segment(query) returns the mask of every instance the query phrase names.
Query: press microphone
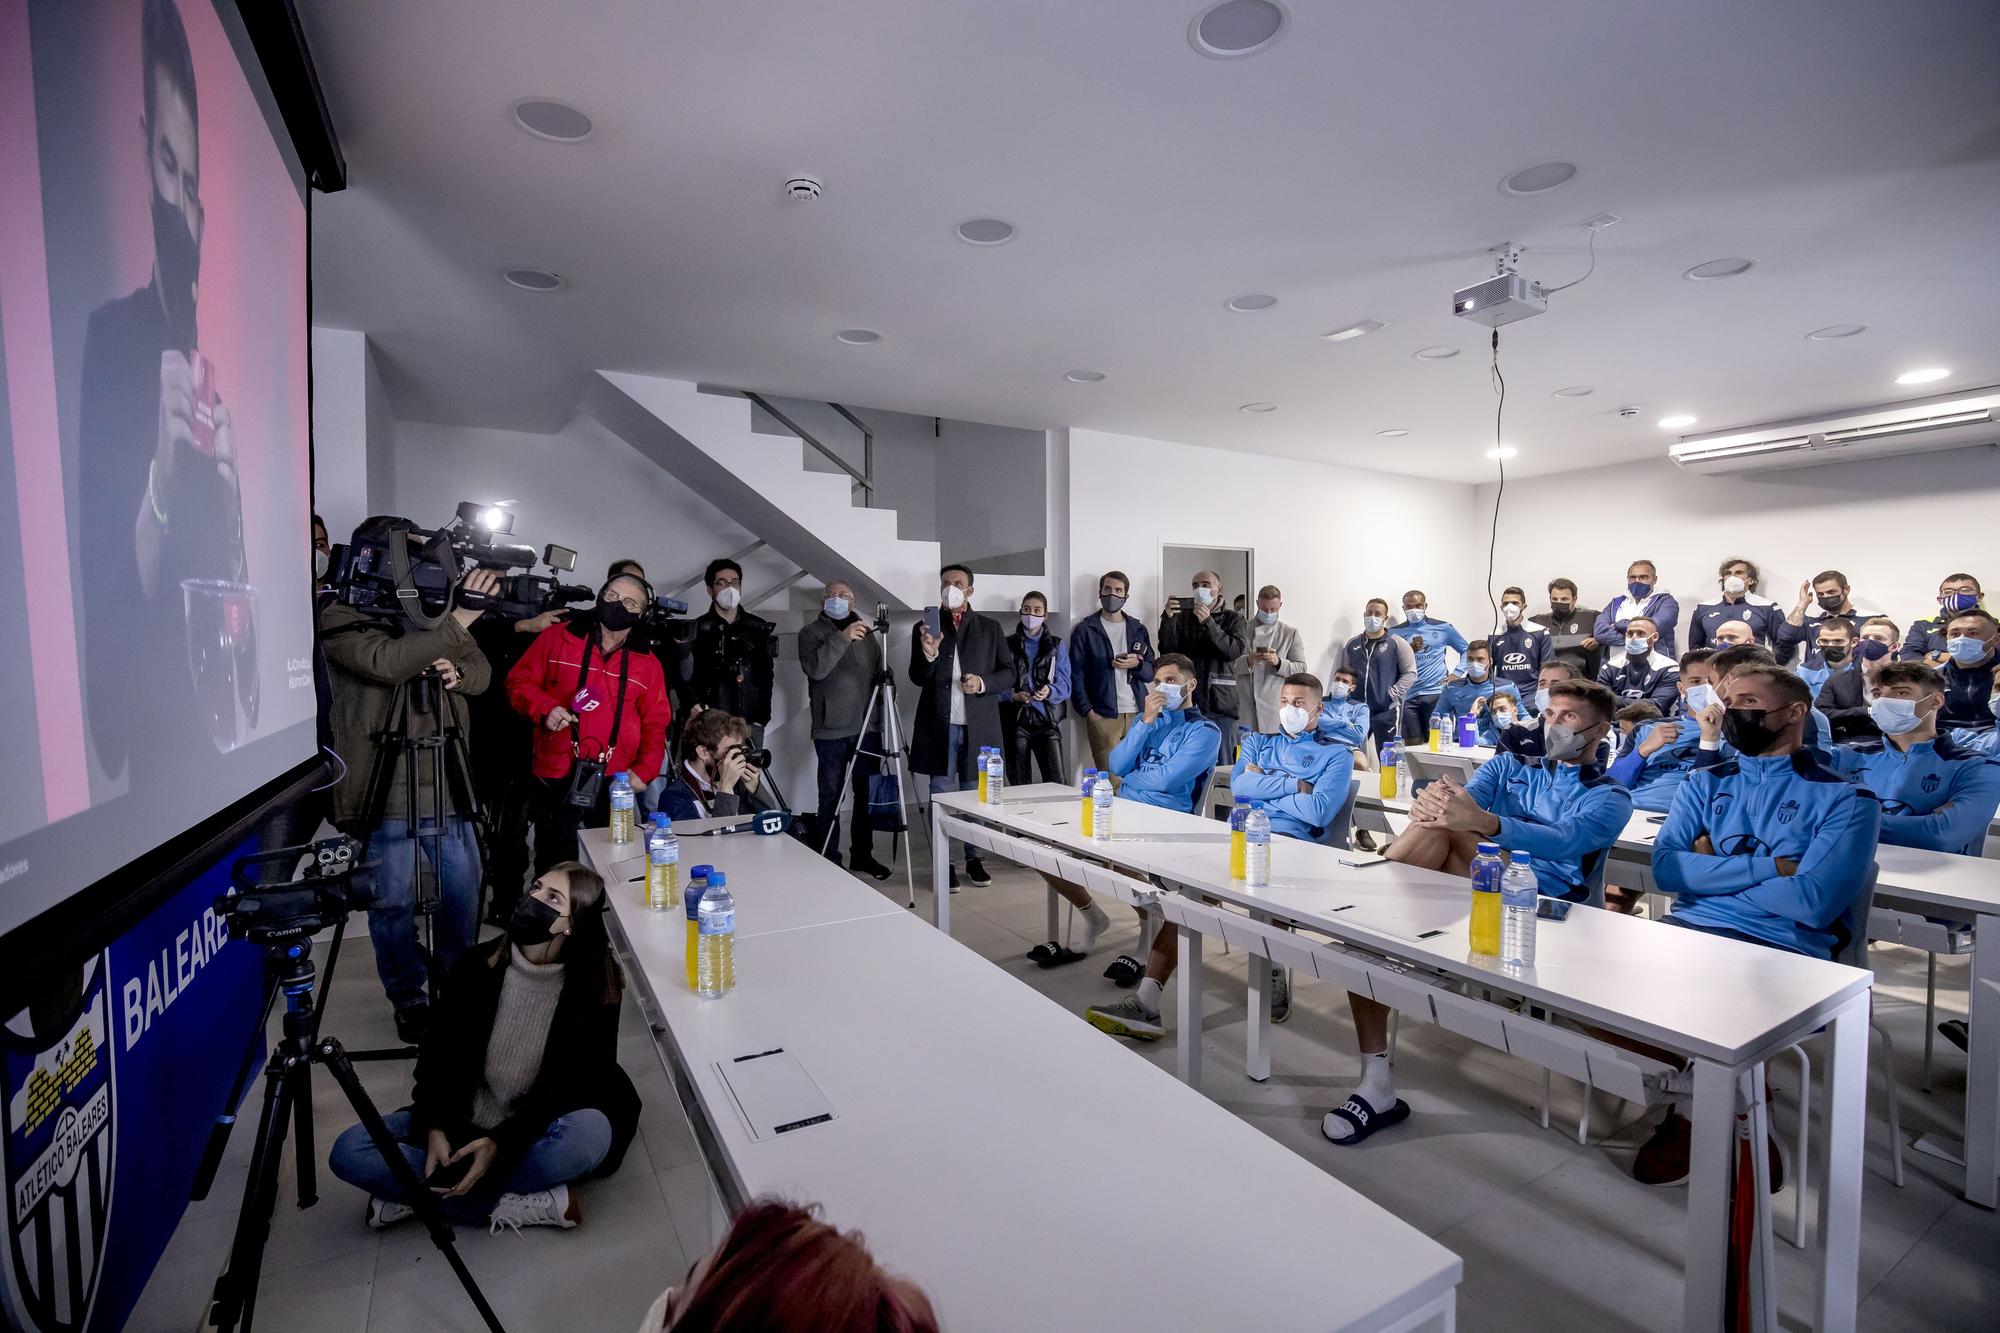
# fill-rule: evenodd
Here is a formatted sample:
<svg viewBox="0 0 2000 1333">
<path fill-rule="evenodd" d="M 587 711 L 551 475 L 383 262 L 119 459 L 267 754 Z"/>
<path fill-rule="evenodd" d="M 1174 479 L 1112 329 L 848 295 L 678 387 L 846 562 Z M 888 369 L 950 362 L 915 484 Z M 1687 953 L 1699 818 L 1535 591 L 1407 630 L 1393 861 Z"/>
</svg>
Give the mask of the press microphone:
<svg viewBox="0 0 2000 1333">
<path fill-rule="evenodd" d="M 750 831 L 763 836 L 784 834 L 790 827 L 794 818 L 790 811 L 779 809 L 759 811 L 738 823 L 700 831 L 690 836 L 716 836 Z"/>
</svg>

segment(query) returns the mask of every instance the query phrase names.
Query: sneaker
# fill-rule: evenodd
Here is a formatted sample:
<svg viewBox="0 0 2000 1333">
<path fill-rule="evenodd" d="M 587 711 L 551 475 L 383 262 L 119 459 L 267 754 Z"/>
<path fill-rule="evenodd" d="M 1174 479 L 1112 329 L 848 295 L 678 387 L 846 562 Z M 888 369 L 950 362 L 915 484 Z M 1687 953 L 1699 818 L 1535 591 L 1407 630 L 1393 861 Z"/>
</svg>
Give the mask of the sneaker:
<svg viewBox="0 0 2000 1333">
<path fill-rule="evenodd" d="M 853 873 L 868 875 L 878 882 L 887 880 L 892 874 L 891 868 L 871 858 L 850 857 L 850 869 Z"/>
<path fill-rule="evenodd" d="M 1966 1020 L 1950 1019 L 1937 1024 L 1937 1031 L 1962 1051 L 1969 1050 L 1969 1026 Z"/>
<path fill-rule="evenodd" d="M 1634 1179 L 1644 1184 L 1660 1187 L 1685 1186 L 1690 1172 L 1691 1122 L 1676 1111 L 1670 1110 L 1655 1132 L 1639 1150 L 1634 1160 L 1632 1171 Z"/>
<path fill-rule="evenodd" d="M 395 1025 L 399 1040 L 410 1045 L 420 1044 L 430 1029 L 430 1011 L 427 1003 L 420 1001 L 395 1012 Z"/>
<path fill-rule="evenodd" d="M 1132 1037 L 1142 1040 L 1159 1040 L 1164 1031 L 1159 1013 L 1147 1013 L 1136 995 L 1129 995 L 1112 1004 L 1091 1006 L 1085 1012 L 1085 1018 L 1093 1026 L 1111 1035 Z"/>
<path fill-rule="evenodd" d="M 1272 966 L 1270 1001 L 1270 1019 L 1273 1024 L 1282 1024 L 1289 1018 L 1291 1010 L 1291 982 L 1289 969 L 1281 966 Z"/>
<path fill-rule="evenodd" d="M 973 885 L 980 886 L 991 884 L 991 877 L 983 864 L 983 860 L 968 858 L 965 864 L 965 876 Z"/>
<path fill-rule="evenodd" d="M 1366 829 L 1356 829 L 1352 831 L 1351 840 L 1357 849 L 1373 852 L 1377 850 L 1377 843 L 1371 831 Z"/>
<path fill-rule="evenodd" d="M 960 882 L 958 872 L 956 868 L 950 868 L 948 872 L 948 881 L 950 892 L 958 892 L 960 888 Z"/>
<path fill-rule="evenodd" d="M 366 1204 L 365 1219 L 367 1227 L 378 1230 L 386 1229 L 413 1216 L 415 1209 L 405 1204 L 371 1196 Z"/>
<path fill-rule="evenodd" d="M 510 1228 L 518 1234 L 523 1227 L 550 1226 L 571 1230 L 581 1222 L 580 1201 L 565 1183 L 551 1189 L 523 1194 L 505 1193 L 500 1195 L 489 1217 L 489 1234 L 495 1234 L 504 1227 Z"/>
</svg>

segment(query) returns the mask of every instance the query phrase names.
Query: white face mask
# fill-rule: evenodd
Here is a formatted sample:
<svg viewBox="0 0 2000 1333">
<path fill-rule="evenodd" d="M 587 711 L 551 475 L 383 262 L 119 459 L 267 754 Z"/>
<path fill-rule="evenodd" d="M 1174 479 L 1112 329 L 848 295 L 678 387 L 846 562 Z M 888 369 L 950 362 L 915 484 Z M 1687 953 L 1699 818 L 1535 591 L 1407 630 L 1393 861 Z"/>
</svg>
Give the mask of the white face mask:
<svg viewBox="0 0 2000 1333">
<path fill-rule="evenodd" d="M 313 563 L 314 579 L 324 578 L 330 565 L 330 556 L 329 552 L 315 548 L 313 552 Z"/>
<path fill-rule="evenodd" d="M 1505 620 L 1511 624 L 1519 622 L 1523 614 L 1522 604 L 1510 602 L 1503 604 L 1502 610 Z"/>
<path fill-rule="evenodd" d="M 1194 592 L 1197 601 L 1204 605 L 1212 605 L 1215 600 L 1215 593 L 1213 589 L 1205 585 L 1195 586 Z"/>
<path fill-rule="evenodd" d="M 962 608 L 966 601 L 966 593 L 956 585 L 944 585 L 942 592 L 943 603 L 948 609 L 955 610 Z"/>
<path fill-rule="evenodd" d="M 1870 717 L 1885 734 L 1891 736 L 1902 735 L 1917 728 L 1922 722 L 1917 710 L 1916 701 L 1891 697 L 1878 697 L 1871 702 L 1869 707 Z"/>
<path fill-rule="evenodd" d="M 1180 683 L 1156 683 L 1155 687 L 1162 696 L 1167 710 L 1176 710 L 1180 708 L 1184 689 Z"/>
<path fill-rule="evenodd" d="M 1493 724 L 1496 730 L 1504 730 L 1513 725 L 1515 721 L 1515 716 L 1511 711 L 1501 710 L 1493 710 L 1492 715 Z"/>
<path fill-rule="evenodd" d="M 1712 706 L 1717 700 L 1712 686 L 1703 683 L 1691 686 L 1686 693 L 1684 700 L 1686 711 L 1690 713 L 1698 713 Z"/>
<path fill-rule="evenodd" d="M 1423 624 L 1426 619 L 1426 609 L 1421 607 L 1405 608 L 1404 614 L 1406 622 L 1412 624 Z"/>
<path fill-rule="evenodd" d="M 1721 587 L 1727 595 L 1741 595 L 1747 590 L 1747 583 L 1743 577 L 1735 575 L 1730 575 L 1723 578 Z"/>
<path fill-rule="evenodd" d="M 741 598 L 740 590 L 732 586 L 725 586 L 717 592 L 714 599 L 717 606 L 725 610 L 733 610 L 739 605 Z"/>
<path fill-rule="evenodd" d="M 1292 705 L 1287 705 L 1279 709 L 1279 724 L 1287 736 L 1296 736 L 1303 732 L 1311 719 L 1306 709 Z"/>
<path fill-rule="evenodd" d="M 1275 623 L 1278 617 L 1278 612 L 1274 610 L 1270 611 L 1260 609 L 1255 613 L 1259 624 L 1268 625 Z"/>
<path fill-rule="evenodd" d="M 1488 668 L 1485 663 L 1477 662 L 1468 662 L 1465 671 L 1467 679 L 1472 682 L 1477 683 L 1485 681 L 1488 674 Z"/>
<path fill-rule="evenodd" d="M 1372 633 L 1382 630 L 1384 623 L 1384 618 L 1377 615 L 1366 615 L 1363 621 L 1366 632 Z"/>
<path fill-rule="evenodd" d="M 1649 655 L 1651 650 L 1651 642 L 1643 637 L 1635 636 L 1628 636 L 1625 642 L 1626 650 L 1629 656 L 1643 658 Z"/>
<path fill-rule="evenodd" d="M 1535 694 L 1535 708 L 1538 713 L 1548 708 L 1550 699 L 1550 690 L 1545 687 L 1538 688 Z"/>
<path fill-rule="evenodd" d="M 1329 688 L 1327 697 L 1331 700 L 1338 701 L 1345 701 L 1350 697 L 1351 687 L 1347 682 L 1336 681 Z"/>
</svg>

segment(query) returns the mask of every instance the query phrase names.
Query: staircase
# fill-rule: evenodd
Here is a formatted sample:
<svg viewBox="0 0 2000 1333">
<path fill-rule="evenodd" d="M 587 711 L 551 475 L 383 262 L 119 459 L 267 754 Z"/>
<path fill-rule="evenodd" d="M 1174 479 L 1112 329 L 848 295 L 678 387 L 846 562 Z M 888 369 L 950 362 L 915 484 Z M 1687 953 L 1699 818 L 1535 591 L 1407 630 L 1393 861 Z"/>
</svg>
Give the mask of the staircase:
<svg viewBox="0 0 2000 1333">
<path fill-rule="evenodd" d="M 794 590 L 794 606 L 819 600 L 814 589 L 827 577 L 844 577 L 853 585 L 859 610 L 884 602 L 894 611 L 912 611 L 938 602 L 940 543 L 899 538 L 895 511 L 854 504 L 857 477 L 846 463 L 835 460 L 846 472 L 809 470 L 801 439 L 753 430 L 751 401 L 741 396 L 706 392 L 693 383 L 602 370 L 593 375 L 584 397 L 584 410 L 643 455 L 699 493 L 808 575 L 809 585 Z M 975 610 L 1013 612 L 1022 593 L 1037 587 L 1059 596 L 1045 576 L 978 574 L 975 580 Z"/>
</svg>

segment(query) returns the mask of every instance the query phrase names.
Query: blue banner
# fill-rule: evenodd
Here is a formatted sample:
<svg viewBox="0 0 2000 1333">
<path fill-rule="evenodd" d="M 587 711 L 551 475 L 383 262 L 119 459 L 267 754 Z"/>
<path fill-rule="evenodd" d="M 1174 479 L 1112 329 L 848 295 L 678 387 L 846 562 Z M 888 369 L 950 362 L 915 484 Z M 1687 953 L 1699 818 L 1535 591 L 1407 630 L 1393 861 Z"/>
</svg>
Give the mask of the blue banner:
<svg viewBox="0 0 2000 1333">
<path fill-rule="evenodd" d="M 8 1192 L 4 1298 L 11 1325 L 53 1333 L 121 1328 L 179 1222 L 205 1142 L 250 1043 L 263 1037 L 255 1028 L 263 995 L 261 950 L 229 939 L 213 904 L 228 885 L 228 866 L 247 846 L 220 860 L 136 926 L 50 987 L 37 1001 L 8 1020 L 0 1037 L 5 1079 L 5 1181 Z"/>
</svg>

